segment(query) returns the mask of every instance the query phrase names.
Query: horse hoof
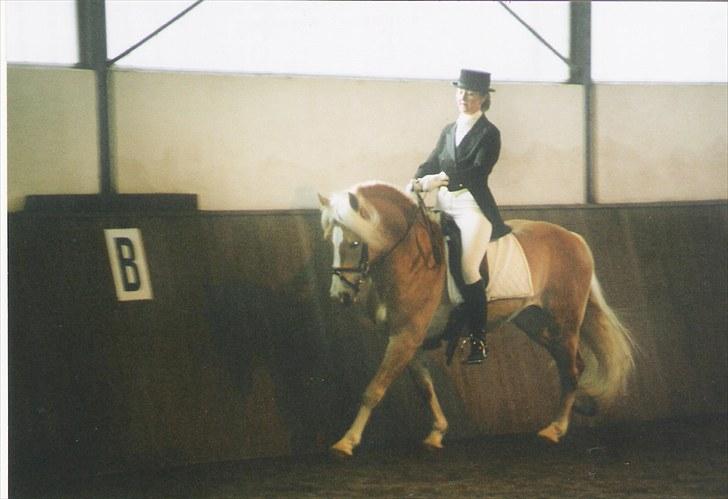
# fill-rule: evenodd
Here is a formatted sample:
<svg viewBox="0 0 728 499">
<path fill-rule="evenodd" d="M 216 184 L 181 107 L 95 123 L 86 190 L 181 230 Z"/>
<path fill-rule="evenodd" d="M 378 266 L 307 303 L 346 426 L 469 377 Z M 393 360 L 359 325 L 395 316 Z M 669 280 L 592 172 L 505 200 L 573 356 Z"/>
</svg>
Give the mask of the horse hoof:
<svg viewBox="0 0 728 499">
<path fill-rule="evenodd" d="M 560 430 L 556 425 L 552 424 L 537 433 L 538 437 L 543 441 L 550 444 L 559 444 L 560 439 L 563 435 L 563 431 Z"/>
<path fill-rule="evenodd" d="M 344 460 L 352 458 L 353 454 L 352 452 L 345 449 L 338 448 L 334 446 L 329 448 L 329 452 L 331 456 L 337 459 Z"/>
<path fill-rule="evenodd" d="M 434 443 L 426 441 L 423 441 L 422 444 L 425 450 L 432 453 L 440 452 L 444 447 L 441 443 Z"/>
<path fill-rule="evenodd" d="M 434 452 L 440 451 L 443 447 L 442 441 L 443 435 L 441 434 L 430 434 L 422 443 L 423 446 L 427 451 Z"/>
<path fill-rule="evenodd" d="M 445 432 L 440 430 L 432 430 L 428 436 L 421 442 L 424 448 L 431 452 L 436 452 L 442 449 L 442 440 L 445 435 Z"/>
<path fill-rule="evenodd" d="M 442 445 L 436 446 L 428 444 L 423 442 L 422 446 L 425 451 L 430 454 L 436 454 L 442 452 L 444 447 Z"/>
<path fill-rule="evenodd" d="M 336 457 L 345 459 L 353 456 L 353 451 L 355 446 L 351 440 L 345 437 L 344 437 L 330 447 L 330 453 Z"/>
</svg>

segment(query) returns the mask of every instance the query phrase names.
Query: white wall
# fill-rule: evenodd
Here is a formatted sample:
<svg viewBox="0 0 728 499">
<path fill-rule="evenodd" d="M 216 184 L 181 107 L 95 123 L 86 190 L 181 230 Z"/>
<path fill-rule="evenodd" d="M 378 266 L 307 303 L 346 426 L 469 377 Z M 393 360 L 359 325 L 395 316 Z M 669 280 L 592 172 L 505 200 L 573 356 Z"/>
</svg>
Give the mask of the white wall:
<svg viewBox="0 0 728 499">
<path fill-rule="evenodd" d="M 403 185 L 433 148 L 440 129 L 455 116 L 454 92 L 448 81 L 365 80 L 322 77 L 283 77 L 185 73 L 118 71 L 113 73 L 112 146 L 120 193 L 197 192 L 202 210 L 314 208 L 317 193 L 343 189 L 362 180 L 379 179 Z M 726 126 L 726 87 L 719 85 L 598 86 L 596 134 L 597 199 L 602 202 L 727 199 L 728 133 Z M 98 177 L 93 74 L 88 71 L 8 67 L 8 140 L 9 210 L 19 210 L 26 194 L 98 192 Z M 583 152 L 583 94 L 580 86 L 551 84 L 496 84 L 489 118 L 501 128 L 504 148 L 490 183 L 500 205 L 580 203 L 584 201 Z"/>
<path fill-rule="evenodd" d="M 53 70 L 9 67 L 7 74 L 7 141 L 8 211 L 20 209 L 26 194 L 97 193 L 99 188 L 98 149 L 96 139 L 96 118 L 94 73 L 89 71 L 62 69 Z"/>
<path fill-rule="evenodd" d="M 596 90 L 596 155 L 595 168 L 599 202 L 680 201 L 702 199 L 728 199 L 728 85 L 601 85 Z"/>
<path fill-rule="evenodd" d="M 344 189 L 357 182 L 376 178 L 403 186 L 434 147 L 442 127 L 455 117 L 454 89 L 448 82 L 373 81 L 331 78 L 296 78 L 156 73 L 122 72 L 115 74 L 116 157 L 119 171 L 119 189 L 124 192 L 156 192 L 170 190 L 199 193 L 203 209 L 267 209 L 316 207 L 316 193 Z M 560 85 L 538 86 L 498 85 L 490 117 L 502 130 L 505 148 L 493 179 L 494 189 L 501 203 L 577 203 L 582 201 L 580 111 L 571 103 L 579 101 L 580 88 Z"/>
</svg>

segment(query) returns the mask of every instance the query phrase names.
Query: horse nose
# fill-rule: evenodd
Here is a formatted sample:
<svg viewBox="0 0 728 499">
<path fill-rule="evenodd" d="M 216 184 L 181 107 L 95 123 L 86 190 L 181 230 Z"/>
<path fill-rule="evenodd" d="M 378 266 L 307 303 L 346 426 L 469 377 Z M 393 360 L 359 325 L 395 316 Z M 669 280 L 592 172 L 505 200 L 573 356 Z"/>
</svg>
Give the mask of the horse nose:
<svg viewBox="0 0 728 499">
<path fill-rule="evenodd" d="M 352 303 L 356 302 L 356 293 L 344 286 L 342 284 L 339 280 L 333 280 L 329 293 L 332 300 L 336 301 L 345 306 L 351 305 Z"/>
</svg>

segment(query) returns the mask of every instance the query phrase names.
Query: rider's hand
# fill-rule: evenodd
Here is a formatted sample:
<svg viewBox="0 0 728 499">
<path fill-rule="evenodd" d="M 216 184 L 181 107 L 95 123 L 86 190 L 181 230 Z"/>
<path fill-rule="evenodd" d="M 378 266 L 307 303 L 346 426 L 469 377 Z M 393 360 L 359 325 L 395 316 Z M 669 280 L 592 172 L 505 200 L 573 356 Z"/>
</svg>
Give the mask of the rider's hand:
<svg viewBox="0 0 728 499">
<path fill-rule="evenodd" d="M 418 180 L 422 191 L 428 192 L 432 190 L 437 189 L 442 186 L 447 186 L 449 182 L 449 177 L 443 172 L 439 172 L 441 173 L 431 175 L 427 175 Z"/>
<path fill-rule="evenodd" d="M 421 192 L 422 188 L 420 184 L 419 179 L 413 178 L 408 183 L 405 188 L 406 193 Z"/>
</svg>

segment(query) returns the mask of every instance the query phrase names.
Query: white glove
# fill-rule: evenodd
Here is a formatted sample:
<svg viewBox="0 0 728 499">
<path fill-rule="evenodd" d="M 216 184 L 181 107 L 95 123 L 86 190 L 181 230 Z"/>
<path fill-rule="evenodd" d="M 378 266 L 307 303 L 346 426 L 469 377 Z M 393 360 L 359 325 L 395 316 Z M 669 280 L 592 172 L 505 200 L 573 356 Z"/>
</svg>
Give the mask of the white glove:
<svg viewBox="0 0 728 499">
<path fill-rule="evenodd" d="M 441 173 L 431 175 L 427 175 L 419 179 L 419 184 L 422 191 L 427 192 L 432 190 L 437 189 L 442 186 L 447 186 L 449 181 L 449 177 L 443 172 L 439 172 Z"/>
</svg>

